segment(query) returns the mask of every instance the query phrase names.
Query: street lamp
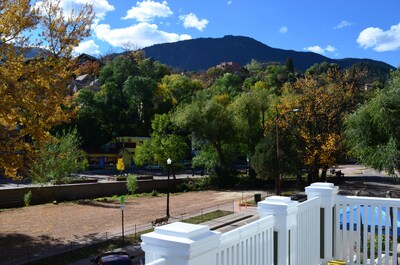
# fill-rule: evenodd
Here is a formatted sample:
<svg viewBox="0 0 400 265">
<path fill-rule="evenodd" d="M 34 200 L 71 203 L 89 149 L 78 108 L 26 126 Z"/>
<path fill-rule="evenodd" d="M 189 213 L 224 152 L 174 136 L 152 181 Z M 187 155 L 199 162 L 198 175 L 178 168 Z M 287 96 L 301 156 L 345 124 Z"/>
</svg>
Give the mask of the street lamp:
<svg viewBox="0 0 400 265">
<path fill-rule="evenodd" d="M 277 108 L 276 111 L 276 116 L 275 120 L 276 124 L 276 147 L 277 167 L 277 174 L 275 180 L 275 191 L 276 195 L 280 195 L 281 193 L 281 180 L 280 163 L 280 159 L 279 140 L 279 122 L 280 118 L 281 118 L 288 113 L 293 112 L 297 112 L 301 109 L 295 108 L 291 110 L 289 110 L 281 114 L 280 115 Z"/>
<path fill-rule="evenodd" d="M 170 187 L 169 183 L 170 177 L 170 166 L 172 162 L 172 161 L 169 157 L 167 160 L 168 175 L 167 182 L 167 202 L 166 215 L 169 219 L 170 216 L 169 209 L 169 201 Z"/>
</svg>

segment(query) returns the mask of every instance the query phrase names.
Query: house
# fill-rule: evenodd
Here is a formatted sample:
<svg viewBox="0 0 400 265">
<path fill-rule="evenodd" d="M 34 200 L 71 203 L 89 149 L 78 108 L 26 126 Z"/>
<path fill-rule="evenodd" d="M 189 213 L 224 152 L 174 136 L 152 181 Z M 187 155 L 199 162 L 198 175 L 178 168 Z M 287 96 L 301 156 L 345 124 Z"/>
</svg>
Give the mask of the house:
<svg viewBox="0 0 400 265">
<path fill-rule="evenodd" d="M 94 63 L 95 62 L 99 63 L 100 66 L 104 66 L 103 62 L 95 57 L 92 56 L 84 53 L 82 53 L 77 57 L 77 61 L 78 65 L 82 65 L 87 63 L 88 62 Z"/>
<path fill-rule="evenodd" d="M 215 67 L 222 70 L 229 71 L 234 73 L 238 73 L 239 72 L 241 68 L 239 63 L 233 62 L 224 62 L 220 64 Z"/>
<path fill-rule="evenodd" d="M 101 89 L 101 85 L 102 85 L 99 79 L 95 78 L 92 78 L 89 74 L 85 74 L 77 77 L 71 83 L 70 87 L 73 93 L 75 93 L 84 88 L 88 88 L 94 90 L 94 91 L 98 91 Z"/>
<path fill-rule="evenodd" d="M 133 158 L 135 151 L 136 147 L 141 144 L 146 140 L 151 139 L 148 137 L 132 137 L 127 136 L 123 137 L 118 137 L 105 144 L 98 148 L 89 148 L 85 149 L 90 168 L 112 169 L 116 168 L 117 159 L 123 157 L 125 169 L 129 169 L 133 167 Z"/>
</svg>

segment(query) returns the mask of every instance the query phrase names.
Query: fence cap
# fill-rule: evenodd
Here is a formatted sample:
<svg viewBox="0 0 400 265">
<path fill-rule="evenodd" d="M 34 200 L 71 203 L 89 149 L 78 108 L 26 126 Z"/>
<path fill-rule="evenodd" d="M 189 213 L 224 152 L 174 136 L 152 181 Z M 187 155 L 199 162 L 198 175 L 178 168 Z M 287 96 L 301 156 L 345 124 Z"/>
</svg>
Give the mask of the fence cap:
<svg viewBox="0 0 400 265">
<path fill-rule="evenodd" d="M 158 227 L 155 228 L 155 232 L 158 234 L 166 235 L 189 239 L 193 239 L 205 234 L 208 234 L 210 231 L 209 227 L 204 225 L 197 225 L 186 223 L 180 222 L 177 222 Z"/>
<path fill-rule="evenodd" d="M 280 196 L 272 196 L 268 197 L 264 200 L 258 203 L 257 211 L 261 214 L 259 215 L 267 214 L 271 214 L 272 212 L 276 214 L 278 213 L 285 214 L 289 214 L 293 212 L 297 211 L 297 207 L 298 203 L 297 201 L 293 201 L 290 197 Z"/>
<path fill-rule="evenodd" d="M 330 188 L 330 189 L 334 188 L 334 184 L 333 183 L 319 182 L 315 182 L 316 183 L 312 183 L 310 186 L 310 187 L 321 188 Z"/>
<path fill-rule="evenodd" d="M 270 196 L 265 199 L 265 201 L 272 203 L 276 203 L 287 204 L 291 202 L 291 198 L 286 196 Z"/>
</svg>

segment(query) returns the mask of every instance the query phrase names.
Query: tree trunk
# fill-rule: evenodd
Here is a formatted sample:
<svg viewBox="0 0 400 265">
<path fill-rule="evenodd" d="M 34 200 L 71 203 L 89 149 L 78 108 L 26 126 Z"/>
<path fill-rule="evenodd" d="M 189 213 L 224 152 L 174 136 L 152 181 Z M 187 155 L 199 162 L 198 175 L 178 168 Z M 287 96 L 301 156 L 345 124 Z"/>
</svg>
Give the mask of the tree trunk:
<svg viewBox="0 0 400 265">
<path fill-rule="evenodd" d="M 314 182 L 318 179 L 319 168 L 314 166 L 310 168 L 309 167 L 308 178 L 308 183 L 309 185 Z"/>
<path fill-rule="evenodd" d="M 326 178 L 328 167 L 324 166 L 322 169 L 321 177 L 321 181 L 325 182 L 326 180 Z"/>
</svg>

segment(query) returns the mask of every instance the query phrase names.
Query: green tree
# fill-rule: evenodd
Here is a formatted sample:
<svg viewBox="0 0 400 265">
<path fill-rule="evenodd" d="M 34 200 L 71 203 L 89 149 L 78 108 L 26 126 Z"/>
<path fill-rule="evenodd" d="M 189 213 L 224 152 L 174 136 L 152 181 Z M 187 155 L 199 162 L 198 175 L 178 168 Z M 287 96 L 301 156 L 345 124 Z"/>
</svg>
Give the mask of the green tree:
<svg viewBox="0 0 400 265">
<path fill-rule="evenodd" d="M 36 181 L 41 183 L 63 181 L 71 181 L 71 173 L 86 169 L 88 165 L 85 154 L 79 147 L 80 143 L 80 139 L 76 130 L 71 130 L 73 131 L 61 133 L 47 142 L 39 148 L 38 157 L 34 162 L 30 172 Z"/>
<path fill-rule="evenodd" d="M 237 142 L 240 143 L 245 147 L 244 154 L 249 160 L 251 168 L 249 172 L 250 177 L 254 178 L 255 176 L 254 172 L 252 169 L 253 162 L 252 161 L 252 156 L 254 155 L 256 146 L 262 138 L 265 131 L 266 115 L 269 108 L 270 108 L 271 96 L 270 92 L 268 91 L 264 82 L 260 81 L 251 87 L 249 91 L 241 93 L 240 95 L 236 96 L 231 105 L 234 115 L 235 132 L 237 133 Z"/>
<path fill-rule="evenodd" d="M 134 194 L 135 192 L 138 188 L 137 176 L 132 174 L 129 174 L 127 177 L 127 183 L 126 183 L 128 191 L 131 193 L 129 194 Z"/>
<path fill-rule="evenodd" d="M 233 113 L 230 106 L 229 96 L 226 94 L 211 96 L 204 90 L 190 103 L 178 106 L 177 110 L 173 113 L 172 120 L 178 127 L 190 133 L 197 143 L 201 143 L 201 148 L 200 152 L 207 151 L 201 155 L 207 154 L 211 156 L 209 161 L 215 161 L 214 168 L 221 185 L 232 183 L 231 168 L 232 163 L 234 162 L 240 148 L 235 141 L 235 128 L 234 124 Z M 209 148 L 210 145 L 213 149 Z M 212 159 L 213 157 L 218 159 Z"/>
<path fill-rule="evenodd" d="M 379 170 L 384 170 L 392 174 L 399 170 L 400 166 L 400 136 L 399 132 L 400 124 L 400 68 L 396 71 L 392 72 L 391 78 L 386 87 L 378 92 L 376 96 L 368 102 L 360 107 L 354 114 L 350 115 L 346 121 L 346 135 L 347 143 L 350 149 L 350 153 L 354 156 L 363 164 Z"/>
<path fill-rule="evenodd" d="M 154 163 L 162 165 L 165 170 L 167 167 L 167 160 L 169 157 L 172 161 L 172 169 L 175 168 L 180 160 L 187 158 L 189 152 L 189 148 L 184 137 L 175 133 L 174 134 L 175 129 L 167 113 L 162 115 L 156 114 L 152 122 L 152 127 L 153 131 L 149 140 L 145 141 L 141 146 L 137 146 L 134 158 L 135 164 L 140 165 Z M 174 170 L 172 171 L 175 178 Z"/>
</svg>

